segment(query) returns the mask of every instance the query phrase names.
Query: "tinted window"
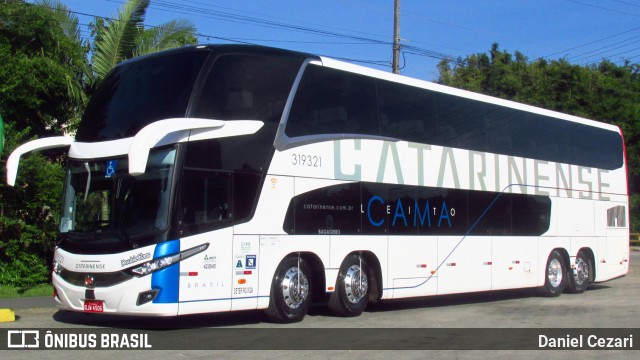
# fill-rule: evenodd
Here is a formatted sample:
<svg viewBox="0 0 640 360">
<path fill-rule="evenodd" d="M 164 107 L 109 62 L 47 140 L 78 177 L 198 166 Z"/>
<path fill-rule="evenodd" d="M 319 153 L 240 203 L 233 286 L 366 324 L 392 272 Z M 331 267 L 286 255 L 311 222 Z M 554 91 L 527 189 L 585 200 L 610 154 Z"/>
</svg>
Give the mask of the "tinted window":
<svg viewBox="0 0 640 360">
<path fill-rule="evenodd" d="M 323 188 L 309 192 L 293 198 L 290 203 L 283 227 L 288 234 L 339 235 L 359 234 L 361 230 L 360 211 L 360 184 L 355 183 Z"/>
<path fill-rule="evenodd" d="M 186 149 L 180 181 L 178 205 L 178 219 L 182 226 L 183 235 L 199 233 L 229 226 L 249 220 L 253 212 L 266 169 L 273 153 L 273 141 L 277 124 L 267 123 L 256 134 L 248 136 L 239 136 L 190 142 L 183 145 Z"/>
<path fill-rule="evenodd" d="M 286 133 L 289 137 L 293 137 L 314 134 L 339 134 L 346 133 L 379 135 L 378 125 L 375 80 L 369 77 L 317 66 L 308 66 L 299 86 L 290 112 L 286 129 Z"/>
<path fill-rule="evenodd" d="M 289 234 L 330 235 L 421 235 L 538 236 L 548 231 L 550 223 L 551 201 L 548 197 L 542 196 L 440 188 L 362 182 L 331 186 L 315 190 L 296 196 L 291 200 L 283 226 L 284 231 Z"/>
<path fill-rule="evenodd" d="M 348 134 L 379 135 L 408 141 L 564 163 L 613 170 L 621 167 L 623 163 L 622 137 L 616 132 L 475 100 L 318 66 L 309 66 L 306 70 L 294 99 L 285 132 L 290 137 L 326 134 Z"/>
<path fill-rule="evenodd" d="M 378 80 L 379 97 L 380 107 L 387 131 L 382 134 L 408 141 L 529 158 L 607 169 L 615 169 L 622 166 L 622 138 L 618 133 L 581 124 L 560 120 L 546 116 L 423 89 Z"/>
<path fill-rule="evenodd" d="M 194 117 L 207 118 L 223 120 L 260 120 L 268 122 L 279 122 L 288 96 L 302 61 L 288 58 L 239 55 L 226 55 L 217 59 L 207 79 L 193 114 Z"/>
<path fill-rule="evenodd" d="M 105 79 L 91 99 L 78 130 L 76 140 L 85 142 L 104 141 L 134 136 L 143 127 L 155 121 L 175 117 L 185 117 L 190 96 L 197 76 L 209 51 L 191 51 L 189 52 L 152 56 L 129 62 L 115 68 Z"/>
<path fill-rule="evenodd" d="M 432 93 L 417 91 L 415 88 L 396 83 L 385 81 L 378 81 L 378 97 L 380 112 L 380 118 L 382 133 L 386 136 L 424 143 L 431 143 L 435 142 L 438 135 L 437 128 L 436 105 L 436 100 Z"/>
</svg>

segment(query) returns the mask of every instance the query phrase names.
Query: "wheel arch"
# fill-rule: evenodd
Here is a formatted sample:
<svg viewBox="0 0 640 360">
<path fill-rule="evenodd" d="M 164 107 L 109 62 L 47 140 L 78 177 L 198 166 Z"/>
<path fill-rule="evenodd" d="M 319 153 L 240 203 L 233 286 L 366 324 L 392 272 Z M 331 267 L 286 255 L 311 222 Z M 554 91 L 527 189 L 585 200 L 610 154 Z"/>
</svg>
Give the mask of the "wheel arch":
<svg viewBox="0 0 640 360">
<path fill-rule="evenodd" d="M 560 248 L 553 248 L 555 249 L 551 250 L 550 255 L 553 251 L 557 251 L 561 256 L 565 266 L 565 269 L 571 269 L 571 262 L 570 257 L 568 251 L 564 248 L 558 247 Z"/>
<path fill-rule="evenodd" d="M 382 297 L 383 282 L 382 277 L 381 266 L 380 262 L 378 258 L 373 252 L 369 251 L 362 250 L 360 251 L 354 251 L 348 254 L 343 260 L 347 258 L 352 255 L 358 255 L 363 257 L 372 273 L 371 275 L 370 284 L 369 302 L 373 303 L 377 303 Z"/>
<path fill-rule="evenodd" d="M 586 255 L 591 262 L 591 269 L 592 273 L 590 275 L 590 282 L 592 282 L 596 278 L 597 272 L 595 259 L 595 255 L 593 251 L 590 247 L 583 247 L 578 250 L 578 252 L 576 252 L 576 256 L 581 251 Z"/>
<path fill-rule="evenodd" d="M 312 252 L 300 251 L 302 252 L 293 252 L 286 255 L 283 260 L 291 256 L 295 257 L 299 256 L 305 261 L 310 273 L 306 275 L 310 278 L 311 286 L 311 295 L 312 301 L 321 301 L 324 299 L 326 286 L 325 269 L 324 264 L 318 255 Z"/>
</svg>

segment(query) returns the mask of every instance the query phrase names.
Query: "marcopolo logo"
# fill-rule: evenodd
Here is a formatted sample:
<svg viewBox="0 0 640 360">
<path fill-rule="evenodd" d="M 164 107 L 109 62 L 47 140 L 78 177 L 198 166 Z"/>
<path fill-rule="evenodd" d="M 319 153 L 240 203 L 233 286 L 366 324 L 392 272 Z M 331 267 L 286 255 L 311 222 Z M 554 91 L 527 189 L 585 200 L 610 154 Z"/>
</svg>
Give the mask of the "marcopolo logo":
<svg viewBox="0 0 640 360">
<path fill-rule="evenodd" d="M 128 259 L 122 259 L 121 262 L 121 266 L 124 267 L 143 260 L 149 259 L 152 255 L 149 253 L 138 253 L 140 254 L 130 256 Z"/>
</svg>

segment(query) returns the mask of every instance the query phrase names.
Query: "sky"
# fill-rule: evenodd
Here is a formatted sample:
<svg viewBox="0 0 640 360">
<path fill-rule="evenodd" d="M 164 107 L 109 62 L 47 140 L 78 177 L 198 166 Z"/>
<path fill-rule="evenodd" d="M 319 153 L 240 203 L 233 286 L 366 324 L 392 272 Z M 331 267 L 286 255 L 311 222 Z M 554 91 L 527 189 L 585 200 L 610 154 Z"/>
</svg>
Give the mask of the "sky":
<svg viewBox="0 0 640 360">
<path fill-rule="evenodd" d="M 540 58 L 553 59 L 564 58 L 573 63 L 582 65 L 593 64 L 605 58 L 621 66 L 626 59 L 633 63 L 640 63 L 640 0 L 401 0 L 400 33 L 402 49 L 400 74 L 425 80 L 438 80 L 437 64 L 444 58 L 455 59 L 489 51 L 493 43 L 498 43 L 500 49 L 513 53 L 519 51 L 532 61 Z M 362 65 L 391 72 L 393 29 L 394 0 L 152 0 L 145 21 L 146 25 L 157 26 L 171 19 L 189 19 L 196 25 L 199 43 L 249 43 L 301 51 L 347 60 Z M 97 16 L 114 18 L 125 0 L 61 0 L 79 17 L 85 39 L 91 38 L 87 25 Z"/>
</svg>

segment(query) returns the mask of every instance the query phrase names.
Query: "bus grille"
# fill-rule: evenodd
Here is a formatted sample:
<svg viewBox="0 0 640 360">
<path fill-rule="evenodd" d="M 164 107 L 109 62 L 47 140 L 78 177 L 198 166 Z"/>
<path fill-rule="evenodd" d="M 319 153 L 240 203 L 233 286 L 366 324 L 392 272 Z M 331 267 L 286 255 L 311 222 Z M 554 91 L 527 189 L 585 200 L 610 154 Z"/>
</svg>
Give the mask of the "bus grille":
<svg viewBox="0 0 640 360">
<path fill-rule="evenodd" d="M 95 286 L 97 288 L 114 286 L 135 277 L 123 271 L 107 273 L 97 273 L 75 272 L 62 268 L 59 273 L 59 276 L 67 282 L 73 285 L 85 287 L 85 278 L 89 275 L 93 277 Z"/>
</svg>

